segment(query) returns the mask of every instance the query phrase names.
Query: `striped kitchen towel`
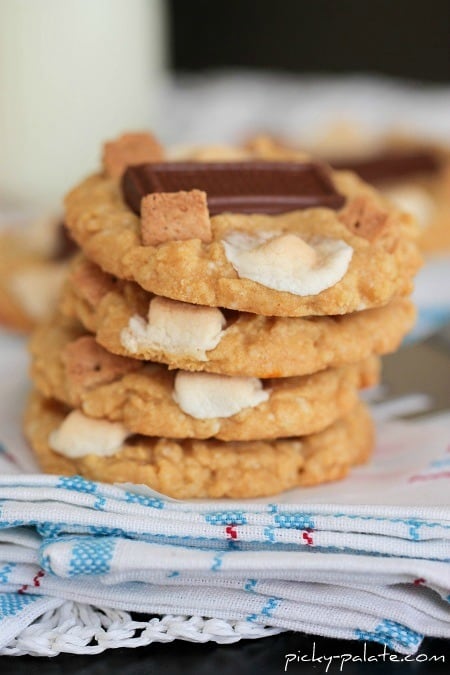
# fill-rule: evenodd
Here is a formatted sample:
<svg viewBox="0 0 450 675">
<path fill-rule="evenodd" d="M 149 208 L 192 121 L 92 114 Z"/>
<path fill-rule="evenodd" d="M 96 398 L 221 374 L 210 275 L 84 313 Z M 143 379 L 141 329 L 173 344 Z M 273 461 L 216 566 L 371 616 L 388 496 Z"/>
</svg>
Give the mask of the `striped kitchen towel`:
<svg viewBox="0 0 450 675">
<path fill-rule="evenodd" d="M 145 644 L 163 635 L 165 640 L 180 637 L 195 640 L 213 639 L 224 642 L 290 629 L 334 637 L 381 642 L 402 653 L 415 653 L 425 635 L 450 637 L 450 515 L 448 507 L 236 502 L 180 502 L 166 499 L 144 487 L 103 485 L 77 477 L 16 474 L 0 477 L 0 654 L 77 652 L 97 652 L 111 646 Z M 129 611 L 163 616 L 167 626 L 144 624 L 133 621 Z"/>
</svg>

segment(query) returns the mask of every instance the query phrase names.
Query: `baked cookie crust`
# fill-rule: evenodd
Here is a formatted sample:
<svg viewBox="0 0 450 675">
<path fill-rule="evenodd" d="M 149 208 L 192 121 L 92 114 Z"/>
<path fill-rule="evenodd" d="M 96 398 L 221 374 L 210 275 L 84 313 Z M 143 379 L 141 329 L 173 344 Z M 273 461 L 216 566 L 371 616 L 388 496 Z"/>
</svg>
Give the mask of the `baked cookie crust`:
<svg viewBox="0 0 450 675">
<path fill-rule="evenodd" d="M 122 279 L 134 281 L 147 291 L 166 297 L 196 304 L 234 309 L 269 316 L 337 315 L 385 305 L 394 297 L 407 295 L 412 289 L 412 277 L 420 266 L 421 260 L 416 243 L 417 229 L 410 216 L 393 208 L 392 204 L 349 172 L 333 172 L 332 177 L 338 191 L 346 197 L 347 203 L 340 212 L 325 208 L 306 209 L 276 216 L 231 214 L 225 213 L 211 218 L 212 240 L 209 244 L 196 239 L 168 242 L 155 246 L 142 246 L 140 220 L 124 202 L 119 184 L 115 180 L 99 174 L 89 177 L 67 195 L 66 202 L 66 222 L 71 234 L 87 255 L 104 270 Z M 277 291 L 249 279 L 240 278 L 226 256 L 222 240 L 230 232 L 253 234 L 267 232 L 294 234 L 307 239 L 318 235 L 343 241 L 353 248 L 353 255 L 346 273 L 338 283 L 315 295 L 300 296 L 284 291 Z M 365 219 L 376 221 L 381 212 L 386 220 L 382 233 L 371 241 L 363 236 L 358 236 L 343 223 L 349 213 L 353 219 L 363 203 Z"/>
<path fill-rule="evenodd" d="M 319 144 L 315 143 L 303 149 L 331 164 L 336 160 L 343 167 L 347 158 L 350 162 L 374 158 L 393 151 L 414 152 L 425 152 L 435 156 L 439 166 L 435 171 L 391 180 L 384 182 L 380 179 L 375 187 L 395 202 L 395 195 L 399 193 L 413 194 L 418 191 L 421 202 L 424 195 L 431 208 L 425 223 L 420 223 L 419 247 L 427 256 L 450 250 L 450 148 L 445 145 L 412 135 L 400 134 L 394 131 L 378 138 L 371 137 L 354 124 L 343 122 L 324 130 L 324 135 Z M 265 134 L 249 138 L 243 151 L 250 155 L 269 160 L 286 160 L 298 158 L 299 152 L 289 141 Z"/>
<path fill-rule="evenodd" d="M 130 482 L 146 485 L 168 496 L 179 499 L 206 498 L 254 498 L 272 495 L 297 487 L 315 485 L 344 478 L 352 466 L 368 461 L 374 443 L 374 426 L 367 410 L 361 403 L 347 416 L 321 432 L 307 437 L 282 440 L 227 443 L 215 440 L 177 440 L 146 438 L 139 435 L 126 442 L 118 453 L 109 457 L 90 455 L 73 460 L 53 452 L 48 445 L 48 435 L 59 426 L 69 411 L 66 407 L 35 392 L 29 398 L 24 421 L 25 434 L 35 453 L 42 470 L 48 473 L 67 475 L 79 474 L 88 479 L 114 483 Z"/>
<path fill-rule="evenodd" d="M 22 332 L 29 332 L 36 323 L 39 317 L 27 308 L 27 298 L 22 298 L 26 293 L 26 278 L 30 278 L 30 286 L 29 290 L 31 307 L 36 305 L 39 310 L 36 300 L 31 297 L 32 293 L 39 293 L 39 289 L 33 288 L 32 283 L 33 278 L 38 280 L 53 276 L 59 276 L 61 264 L 46 260 L 38 254 L 30 250 L 16 237 L 9 233 L 1 233 L 0 238 L 0 324 L 10 329 Z"/>
<path fill-rule="evenodd" d="M 386 354 L 396 350 L 403 338 L 413 325 L 416 313 L 412 302 L 405 298 L 396 298 L 384 307 L 333 317 L 268 317 L 247 313 L 233 313 L 218 346 L 206 352 L 206 360 L 201 360 L 189 355 L 166 351 L 162 348 L 143 346 L 130 353 L 120 336 L 133 316 L 146 317 L 153 296 L 133 282 L 122 282 L 103 272 L 94 264 L 80 256 L 73 264 L 60 306 L 66 316 L 76 318 L 95 336 L 98 343 L 114 354 L 163 363 L 173 368 L 241 376 L 254 376 L 262 378 L 289 377 L 310 374 L 326 368 L 334 368 L 364 360 L 372 354 Z"/>
<path fill-rule="evenodd" d="M 199 419 L 183 411 L 173 397 L 177 371 L 170 371 L 167 367 L 111 355 L 95 343 L 92 337 L 88 338 L 88 348 L 78 340 L 85 334 L 78 324 L 59 318 L 38 327 L 31 340 L 30 347 L 32 358 L 31 375 L 37 389 L 46 397 L 56 399 L 72 407 L 79 407 L 87 416 L 122 423 L 130 432 L 153 436 L 202 439 L 212 437 L 224 440 L 249 440 L 304 435 L 320 431 L 350 411 L 356 405 L 359 387 L 369 386 L 378 383 L 379 363 L 375 356 L 352 366 L 326 370 L 307 376 L 264 380 L 263 387 L 269 394 L 268 400 L 229 416 Z M 69 350 L 75 349 L 75 373 L 68 365 Z"/>
<path fill-rule="evenodd" d="M 26 227 L 10 228 L 0 232 L 0 325 L 19 332 L 28 332 L 40 321 L 49 317 L 55 310 L 58 298 L 67 269 L 68 256 L 71 252 L 65 239 L 59 217 L 47 216 L 28 224 Z"/>
</svg>

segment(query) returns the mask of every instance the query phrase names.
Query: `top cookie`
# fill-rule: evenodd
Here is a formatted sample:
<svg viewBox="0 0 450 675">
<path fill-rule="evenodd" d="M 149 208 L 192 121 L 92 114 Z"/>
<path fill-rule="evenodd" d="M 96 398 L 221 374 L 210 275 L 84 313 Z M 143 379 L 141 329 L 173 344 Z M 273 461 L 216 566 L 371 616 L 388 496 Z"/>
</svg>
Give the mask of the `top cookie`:
<svg viewBox="0 0 450 675">
<path fill-rule="evenodd" d="M 71 234 L 90 258 L 106 271 L 120 278 L 135 281 L 144 289 L 159 295 L 195 304 L 224 307 L 269 316 L 338 315 L 387 304 L 391 298 L 410 293 L 412 276 L 421 264 L 415 240 L 416 227 L 409 216 L 396 210 L 390 203 L 352 174 L 332 171 L 299 155 L 299 162 L 208 164 L 198 162 L 180 177 L 179 166 L 176 162 L 161 163 L 159 154 L 148 153 L 148 160 L 160 164 L 126 170 L 120 183 L 106 163 L 104 173 L 87 178 L 66 197 L 66 221 Z M 247 193 L 238 194 L 236 187 L 245 178 Z M 125 163 L 135 164 L 128 150 Z M 217 189 L 216 173 L 222 181 Z"/>
</svg>

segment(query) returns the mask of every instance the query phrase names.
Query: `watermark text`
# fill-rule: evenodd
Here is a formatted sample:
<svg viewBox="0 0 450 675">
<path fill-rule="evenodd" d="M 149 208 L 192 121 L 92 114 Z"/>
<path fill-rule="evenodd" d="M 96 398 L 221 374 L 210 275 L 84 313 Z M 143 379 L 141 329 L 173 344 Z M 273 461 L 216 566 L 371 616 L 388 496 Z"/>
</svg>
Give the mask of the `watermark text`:
<svg viewBox="0 0 450 675">
<path fill-rule="evenodd" d="M 415 654 L 399 654 L 389 651 L 387 645 L 383 645 L 383 651 L 377 654 L 367 654 L 367 644 L 363 642 L 363 653 L 356 655 L 349 653 L 331 655 L 319 654 L 316 650 L 316 643 L 314 642 L 310 653 L 298 651 L 295 653 L 289 653 L 284 655 L 285 662 L 284 667 L 284 673 L 294 668 L 296 664 L 309 663 L 323 664 L 325 673 L 329 672 L 332 665 L 336 666 L 339 672 L 343 672 L 346 664 L 353 663 L 416 662 L 440 662 L 445 663 L 445 655 L 431 655 L 419 652 Z"/>
</svg>

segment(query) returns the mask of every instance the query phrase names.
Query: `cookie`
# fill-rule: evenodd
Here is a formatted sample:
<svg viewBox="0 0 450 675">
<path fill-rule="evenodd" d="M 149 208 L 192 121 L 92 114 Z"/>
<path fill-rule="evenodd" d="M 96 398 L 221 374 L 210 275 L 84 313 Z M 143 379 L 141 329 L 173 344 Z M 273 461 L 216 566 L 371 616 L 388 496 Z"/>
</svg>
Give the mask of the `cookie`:
<svg viewBox="0 0 450 675">
<path fill-rule="evenodd" d="M 412 277 L 421 263 L 415 240 L 417 232 L 411 217 L 393 208 L 391 203 L 350 173 L 330 171 L 310 161 L 250 164 L 233 162 L 211 165 L 195 162 L 177 169 L 177 163 L 152 164 L 126 169 L 121 183 L 104 173 L 91 176 L 70 192 L 66 199 L 66 221 L 71 234 L 91 260 L 116 277 L 135 282 L 147 291 L 176 300 L 213 307 L 222 307 L 269 316 L 337 315 L 385 305 L 394 297 L 407 295 L 412 289 Z M 239 194 L 236 187 L 245 184 L 260 192 L 249 196 Z M 265 209 L 289 211 L 276 215 L 253 212 Z M 145 197 L 149 180 L 157 191 Z M 229 193 L 224 198 L 220 191 L 225 183 Z M 136 214 L 142 196 L 142 217 Z M 239 172 L 245 173 L 245 181 L 239 179 Z M 294 193 L 298 184 L 301 195 Z"/>
<path fill-rule="evenodd" d="M 449 157 L 440 164 L 440 168 L 435 174 L 408 181 L 402 181 L 381 187 L 386 195 L 390 199 L 399 207 L 411 213 L 415 216 L 420 227 L 419 246 L 424 253 L 429 254 L 445 251 L 450 251 L 450 152 Z"/>
<path fill-rule="evenodd" d="M 27 332 L 39 321 L 48 317 L 54 312 L 65 275 L 67 260 L 75 250 L 75 244 L 69 242 L 59 218 L 51 216 L 40 219 L 23 228 L 5 231 L 0 234 L 0 324 L 10 329 Z"/>
<path fill-rule="evenodd" d="M 308 149 L 314 154 L 331 163 L 335 168 L 350 169 L 375 186 L 398 207 L 412 214 L 420 227 L 419 246 L 426 254 L 450 249 L 450 147 L 413 136 L 392 132 L 378 137 L 367 133 L 352 123 L 339 123 L 326 128 L 321 135 L 309 142 Z M 298 151 L 293 143 L 268 135 L 260 135 L 247 140 L 245 150 L 267 159 L 284 159 L 295 156 Z"/>
<path fill-rule="evenodd" d="M 179 499 L 202 498 L 255 498 L 279 493 L 300 486 L 309 486 L 344 478 L 352 466 L 365 462 L 370 456 L 374 442 L 373 423 L 367 410 L 361 403 L 348 415 L 323 431 L 307 437 L 283 440 L 228 443 L 216 440 L 185 440 L 181 441 L 134 436 L 125 441 L 110 456 L 87 455 L 71 458 L 53 451 L 49 445 L 49 436 L 59 428 L 69 413 L 67 408 L 34 392 L 28 402 L 24 424 L 25 433 L 44 472 L 67 475 L 80 474 L 88 479 L 114 483 L 131 482 L 146 485 L 168 496 Z"/>
<path fill-rule="evenodd" d="M 358 387 L 378 383 L 378 360 L 374 357 L 353 366 L 325 370 L 308 376 L 260 380 L 254 377 L 231 377 L 209 373 L 193 373 L 170 370 L 165 366 L 123 357 L 111 354 L 98 345 L 92 335 L 84 334 L 79 325 L 57 318 L 39 327 L 32 338 L 30 346 L 32 361 L 31 375 L 35 385 L 44 396 L 57 399 L 72 407 L 79 407 L 87 416 L 121 423 L 130 433 L 177 438 L 218 438 L 224 440 L 251 440 L 312 434 L 328 426 L 356 406 Z"/>
<path fill-rule="evenodd" d="M 303 318 L 267 317 L 191 305 L 153 296 L 134 283 L 117 280 L 83 257 L 78 257 L 73 264 L 63 294 L 61 309 L 67 316 L 77 318 L 105 349 L 119 355 L 165 363 L 171 368 L 264 378 L 287 377 L 310 374 L 329 367 L 338 367 L 366 359 L 372 354 L 385 354 L 395 350 L 414 323 L 415 313 L 413 304 L 406 298 L 397 298 L 384 307 L 333 317 L 311 317 Z M 150 324 L 148 319 L 150 303 L 151 307 Z"/>
<path fill-rule="evenodd" d="M 375 148 L 370 152 L 355 158 L 336 158 L 333 164 L 337 167 L 350 169 L 375 186 L 400 209 L 410 212 L 414 216 L 420 227 L 419 245 L 423 251 L 429 253 L 441 250 L 450 250 L 450 149 L 417 137 L 395 133 L 391 133 L 377 139 Z"/>
</svg>

